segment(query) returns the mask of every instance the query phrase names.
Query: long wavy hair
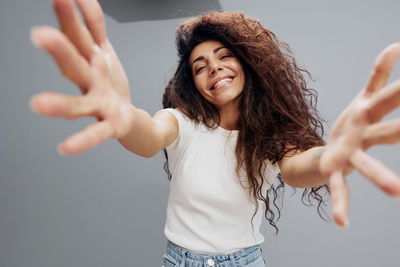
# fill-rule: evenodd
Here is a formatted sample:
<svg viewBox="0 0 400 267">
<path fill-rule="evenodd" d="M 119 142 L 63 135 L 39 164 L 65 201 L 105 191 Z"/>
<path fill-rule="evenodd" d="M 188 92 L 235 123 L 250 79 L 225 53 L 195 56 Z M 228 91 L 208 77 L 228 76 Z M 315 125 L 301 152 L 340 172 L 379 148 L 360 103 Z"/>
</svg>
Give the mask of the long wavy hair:
<svg viewBox="0 0 400 267">
<path fill-rule="evenodd" d="M 289 47 L 286 43 L 279 41 L 275 34 L 263 27 L 258 20 L 246 16 L 238 12 L 212 12 L 199 17 L 187 20 L 178 27 L 176 34 L 176 39 L 179 61 L 176 72 L 166 87 L 162 100 L 164 108 L 178 108 L 188 117 L 198 123 L 203 122 L 208 128 L 215 128 L 220 122 L 220 116 L 215 106 L 204 99 L 195 87 L 189 60 L 190 55 L 194 47 L 204 41 L 209 40 L 221 41 L 241 62 L 245 75 L 245 82 L 244 89 L 240 97 L 238 126 L 239 132 L 235 151 L 237 163 L 236 173 L 242 168 L 247 175 L 247 184 L 246 188 L 256 204 L 256 208 L 253 218 L 259 208 L 257 199 L 265 203 L 265 217 L 278 233 L 275 219 L 281 217 L 277 199 L 282 201 L 284 184 L 280 173 L 278 177 L 279 185 L 272 184 L 266 192 L 262 191 L 266 182 L 265 171 L 268 167 L 267 160 L 274 164 L 281 160 L 289 152 L 295 150 L 304 151 L 315 146 L 324 145 L 322 121 L 316 110 L 317 92 L 306 85 L 305 76 L 311 77 L 308 71 L 298 67 Z M 325 202 L 324 196 L 330 188 L 326 185 L 321 187 L 311 188 L 305 188 L 302 197 L 303 204 L 312 205 L 313 200 L 317 200 L 317 210 L 320 216 L 325 219 L 321 212 Z M 164 149 L 167 161 L 164 166 L 171 179 L 168 167 L 168 155 Z M 273 210 L 273 206 L 277 211 L 278 217 Z"/>
</svg>

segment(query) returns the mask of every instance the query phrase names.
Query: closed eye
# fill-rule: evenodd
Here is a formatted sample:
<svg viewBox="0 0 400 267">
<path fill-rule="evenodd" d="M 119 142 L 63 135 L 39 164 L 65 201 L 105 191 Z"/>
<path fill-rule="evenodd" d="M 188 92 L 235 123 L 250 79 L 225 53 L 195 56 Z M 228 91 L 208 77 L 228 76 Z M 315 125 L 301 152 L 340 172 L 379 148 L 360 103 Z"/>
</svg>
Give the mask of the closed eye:
<svg viewBox="0 0 400 267">
<path fill-rule="evenodd" d="M 220 60 L 221 59 L 228 58 L 228 57 L 232 57 L 232 55 L 228 54 L 221 56 Z"/>
<path fill-rule="evenodd" d="M 202 67 L 198 68 L 195 72 L 195 74 L 198 74 L 201 70 L 205 68 L 203 65 Z"/>
<path fill-rule="evenodd" d="M 226 58 L 229 58 L 234 56 L 231 54 L 225 54 L 223 55 L 218 59 L 222 60 Z M 199 72 L 205 68 L 205 66 L 203 66 L 199 67 L 199 68 L 195 70 L 195 74 L 196 76 Z"/>
</svg>

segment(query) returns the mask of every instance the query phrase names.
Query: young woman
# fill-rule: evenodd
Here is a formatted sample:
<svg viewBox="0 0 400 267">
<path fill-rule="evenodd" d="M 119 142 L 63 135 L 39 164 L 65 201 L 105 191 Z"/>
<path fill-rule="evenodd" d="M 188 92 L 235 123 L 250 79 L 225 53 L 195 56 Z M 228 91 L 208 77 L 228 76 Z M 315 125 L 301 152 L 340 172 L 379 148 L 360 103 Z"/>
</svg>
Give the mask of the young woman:
<svg viewBox="0 0 400 267">
<path fill-rule="evenodd" d="M 258 22 L 240 13 L 211 13 L 184 22 L 177 30 L 177 43 L 180 60 L 175 74 L 166 88 L 163 99 L 164 108 L 153 116 L 131 105 L 129 86 L 123 69 L 106 35 L 103 14 L 97 0 L 53 0 L 61 31 L 48 27 L 37 27 L 32 32 L 32 40 L 39 47 L 47 51 L 54 58 L 63 74 L 81 89 L 83 96 L 69 96 L 52 93 L 43 93 L 32 98 L 31 108 L 42 115 L 70 118 L 93 115 L 99 121 L 60 143 L 59 152 L 63 154 L 76 154 L 96 146 L 108 138 L 116 138 L 127 150 L 149 158 L 165 148 L 169 172 L 172 176 L 165 233 L 169 241 L 163 266 L 266 266 L 259 247 L 263 240 L 259 230 L 265 207 L 265 216 L 276 229 L 271 203 L 276 199 L 277 189 L 285 183 L 295 187 L 306 188 L 305 194 L 316 199 L 320 204 L 323 200 L 320 191 L 329 188 L 335 221 L 342 227 L 346 227 L 349 195 L 344 176 L 355 168 L 389 195 L 400 197 L 400 181 L 397 175 L 364 152 L 371 145 L 393 143 L 399 140 L 400 121 L 380 122 L 381 118 L 400 104 L 400 82 L 386 85 L 391 70 L 400 53 L 400 44 L 394 44 L 385 49 L 378 57 L 367 85 L 344 111 L 335 123 L 326 145 L 322 139 L 323 129 L 315 108 L 315 92 L 307 87 L 303 77 L 304 71 L 297 67 L 286 46 Z M 86 21 L 86 28 L 82 25 L 74 6 L 76 1 Z M 280 180 L 277 188 L 272 185 L 276 176 Z"/>
</svg>

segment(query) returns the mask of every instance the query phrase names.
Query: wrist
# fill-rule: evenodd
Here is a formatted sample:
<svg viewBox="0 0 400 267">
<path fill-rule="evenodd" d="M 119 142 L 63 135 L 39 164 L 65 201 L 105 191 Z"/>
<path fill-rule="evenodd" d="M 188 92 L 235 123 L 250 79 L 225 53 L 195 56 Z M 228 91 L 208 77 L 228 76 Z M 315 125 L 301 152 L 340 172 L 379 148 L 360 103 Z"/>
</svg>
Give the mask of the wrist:
<svg viewBox="0 0 400 267">
<path fill-rule="evenodd" d="M 117 133 L 116 134 L 116 140 L 121 141 L 127 137 L 131 131 L 133 127 L 135 120 L 135 113 L 137 113 L 137 108 L 135 107 L 130 103 L 128 104 L 124 104 L 120 106 L 120 112 L 121 118 L 120 123 L 121 123 L 119 132 Z"/>
</svg>

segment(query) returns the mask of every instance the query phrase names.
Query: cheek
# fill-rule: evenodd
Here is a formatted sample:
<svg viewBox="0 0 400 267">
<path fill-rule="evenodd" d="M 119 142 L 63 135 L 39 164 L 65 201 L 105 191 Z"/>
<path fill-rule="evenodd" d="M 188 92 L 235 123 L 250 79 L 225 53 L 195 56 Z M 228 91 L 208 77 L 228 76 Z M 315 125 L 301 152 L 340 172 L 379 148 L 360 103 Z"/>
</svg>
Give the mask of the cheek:
<svg viewBox="0 0 400 267">
<path fill-rule="evenodd" d="M 230 68 L 240 77 L 241 82 L 245 83 L 244 82 L 245 77 L 244 72 L 242 66 L 238 60 L 236 58 L 231 64 Z"/>
<path fill-rule="evenodd" d="M 241 80 L 242 90 L 244 89 L 245 83 L 245 77 L 243 73 Z"/>
<path fill-rule="evenodd" d="M 205 80 L 198 76 L 194 79 L 194 83 L 198 91 L 203 92 L 201 91 L 205 91 L 206 85 L 206 84 Z"/>
<path fill-rule="evenodd" d="M 237 79 L 237 83 L 239 86 L 244 87 L 245 81 L 245 77 L 244 72 L 240 69 L 235 69 L 237 70 L 236 72 L 237 76 L 235 76 L 239 79 Z"/>
<path fill-rule="evenodd" d="M 194 84 L 198 92 L 199 90 L 200 92 L 199 87 L 199 83 L 197 79 L 194 79 Z"/>
<path fill-rule="evenodd" d="M 240 72 L 239 70 L 240 76 L 240 83 L 243 88 L 245 84 L 245 78 L 246 80 L 244 72 L 240 67 Z"/>
</svg>

